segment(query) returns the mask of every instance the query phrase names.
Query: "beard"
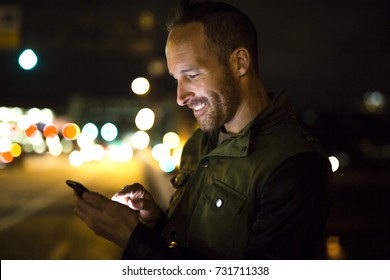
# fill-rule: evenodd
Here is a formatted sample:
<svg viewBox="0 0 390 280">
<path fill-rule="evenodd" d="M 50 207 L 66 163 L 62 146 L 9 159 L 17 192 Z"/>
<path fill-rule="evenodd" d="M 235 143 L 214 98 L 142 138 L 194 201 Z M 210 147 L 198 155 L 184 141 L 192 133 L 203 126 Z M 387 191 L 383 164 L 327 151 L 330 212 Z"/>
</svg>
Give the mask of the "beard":
<svg viewBox="0 0 390 280">
<path fill-rule="evenodd" d="M 207 98 L 205 97 L 198 99 L 197 102 L 202 103 L 206 103 L 208 107 L 205 115 L 198 118 L 197 119 L 200 129 L 206 132 L 210 132 L 214 130 L 218 129 L 231 120 L 234 116 L 240 103 L 239 89 L 232 74 L 227 68 L 226 71 L 224 71 L 222 79 L 220 83 L 220 88 L 218 92 L 212 91 Z"/>
</svg>

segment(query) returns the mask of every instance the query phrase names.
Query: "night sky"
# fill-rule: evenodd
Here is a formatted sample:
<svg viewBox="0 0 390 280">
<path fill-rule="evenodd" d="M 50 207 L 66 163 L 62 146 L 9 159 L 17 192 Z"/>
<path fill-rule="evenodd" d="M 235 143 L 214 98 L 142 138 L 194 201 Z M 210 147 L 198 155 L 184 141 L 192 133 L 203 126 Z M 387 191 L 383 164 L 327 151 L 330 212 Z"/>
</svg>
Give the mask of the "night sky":
<svg viewBox="0 0 390 280">
<path fill-rule="evenodd" d="M 22 11 L 22 41 L 18 48 L 0 51 L 0 106 L 51 107 L 63 110 L 70 96 L 79 95 L 89 98 L 134 98 L 130 91 L 130 81 L 139 76 L 148 76 L 147 68 L 150 62 L 156 60 L 164 61 L 164 47 L 166 36 L 164 21 L 178 1 L 1 1 L 5 3 L 19 3 Z M 380 90 L 389 101 L 390 87 L 389 83 L 390 17 L 388 1 L 383 0 L 327 1 L 270 1 L 227 0 L 248 14 L 258 28 L 261 76 L 268 91 L 287 90 L 297 108 L 318 108 L 329 111 L 355 110 L 365 91 Z M 175 95 L 175 83 L 166 72 L 163 76 L 153 77 L 151 95 L 159 99 Z M 33 48 L 39 59 L 37 67 L 30 71 L 25 71 L 18 66 L 17 60 L 20 53 L 24 48 Z M 148 10 L 154 14 L 154 28 L 146 31 L 139 28 L 137 21 L 141 12 Z M 142 52 L 136 52 L 137 47 L 144 42 L 148 43 L 149 49 Z"/>
</svg>

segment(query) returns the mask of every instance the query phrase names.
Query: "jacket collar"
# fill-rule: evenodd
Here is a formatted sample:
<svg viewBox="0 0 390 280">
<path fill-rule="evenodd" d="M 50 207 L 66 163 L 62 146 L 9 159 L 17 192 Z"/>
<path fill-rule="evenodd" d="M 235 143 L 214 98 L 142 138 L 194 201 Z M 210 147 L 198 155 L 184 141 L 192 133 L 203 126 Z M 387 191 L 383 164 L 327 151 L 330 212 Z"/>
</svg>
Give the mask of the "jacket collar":
<svg viewBox="0 0 390 280">
<path fill-rule="evenodd" d="M 268 130 L 276 124 L 286 118 L 294 118 L 296 116 L 291 104 L 288 99 L 286 91 L 281 91 L 277 93 L 269 93 L 270 101 L 268 105 L 256 116 L 252 122 L 242 129 L 240 133 L 223 142 L 217 147 L 219 130 L 214 131 L 209 134 L 209 146 L 212 150 L 209 155 L 220 156 L 225 156 L 242 157 L 247 155 L 250 147 L 251 133 L 260 134 L 267 133 Z"/>
</svg>

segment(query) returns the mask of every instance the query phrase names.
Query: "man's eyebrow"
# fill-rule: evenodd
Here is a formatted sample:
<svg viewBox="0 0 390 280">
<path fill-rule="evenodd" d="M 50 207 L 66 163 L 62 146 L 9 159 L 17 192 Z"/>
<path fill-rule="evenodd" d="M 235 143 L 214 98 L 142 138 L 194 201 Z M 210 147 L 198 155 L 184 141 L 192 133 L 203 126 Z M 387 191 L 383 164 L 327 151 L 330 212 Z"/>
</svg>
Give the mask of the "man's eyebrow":
<svg viewBox="0 0 390 280">
<path fill-rule="evenodd" d="M 190 68 L 184 69 L 180 71 L 181 74 L 185 74 L 189 72 L 196 71 L 197 71 L 200 69 L 196 67 L 192 67 Z"/>
<path fill-rule="evenodd" d="M 189 72 L 195 71 L 199 71 L 199 68 L 197 67 L 189 67 L 191 68 L 184 69 L 180 71 L 180 74 L 185 74 Z M 175 77 L 173 73 L 171 72 L 168 73 L 173 77 Z"/>
</svg>

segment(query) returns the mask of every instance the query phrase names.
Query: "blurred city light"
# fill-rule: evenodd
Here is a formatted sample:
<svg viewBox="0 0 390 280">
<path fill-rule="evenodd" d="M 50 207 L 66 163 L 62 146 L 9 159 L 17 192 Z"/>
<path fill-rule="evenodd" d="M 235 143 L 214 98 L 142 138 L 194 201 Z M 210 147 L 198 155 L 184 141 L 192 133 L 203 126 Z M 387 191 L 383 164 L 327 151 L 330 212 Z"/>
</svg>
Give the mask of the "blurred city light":
<svg viewBox="0 0 390 280">
<path fill-rule="evenodd" d="M 83 146 L 80 151 L 83 161 L 86 162 L 99 161 L 103 160 L 105 156 L 105 152 L 104 148 L 100 145 L 96 144 L 92 144 L 84 146 Z"/>
<path fill-rule="evenodd" d="M 94 145 L 94 142 L 90 136 L 86 134 L 82 133 L 81 133 L 77 139 L 77 143 L 78 145 L 81 149 L 84 148 Z"/>
<path fill-rule="evenodd" d="M 10 137 L 11 131 L 11 126 L 10 124 L 1 122 L 0 125 L 0 137 Z"/>
<path fill-rule="evenodd" d="M 139 150 L 142 150 L 147 148 L 149 144 L 150 140 L 149 134 L 144 131 L 138 131 L 133 135 L 132 139 L 132 143 L 133 147 Z"/>
<path fill-rule="evenodd" d="M 149 75 L 154 77 L 158 77 L 161 76 L 167 72 L 167 68 L 166 64 L 165 59 L 154 59 L 156 60 L 151 60 L 148 66 L 147 70 Z"/>
<path fill-rule="evenodd" d="M 333 172 L 337 171 L 340 165 L 339 161 L 335 156 L 331 156 L 330 155 L 329 160 L 331 164 L 331 167 Z"/>
<path fill-rule="evenodd" d="M 329 236 L 326 240 L 326 252 L 329 259 L 337 260 L 345 258 L 344 257 L 342 247 L 340 244 L 340 238 L 336 236 Z"/>
<path fill-rule="evenodd" d="M 133 151 L 131 147 L 129 145 L 125 144 L 122 144 L 118 146 L 114 145 L 109 145 L 107 148 L 108 157 L 111 161 L 118 162 L 126 162 L 131 160 L 133 156 Z"/>
<path fill-rule="evenodd" d="M 17 121 L 17 127 L 21 130 L 23 131 L 29 128 L 30 125 L 32 124 L 29 118 L 27 117 L 29 116 L 23 115 L 25 116 L 21 116 Z"/>
<path fill-rule="evenodd" d="M 43 135 L 47 138 L 53 137 L 57 135 L 58 135 L 58 129 L 56 125 L 52 124 L 48 123 L 50 124 L 45 125 L 45 126 L 43 130 Z"/>
<path fill-rule="evenodd" d="M 155 21 L 153 12 L 147 10 L 140 13 L 138 21 L 139 25 L 139 26 L 142 30 L 147 31 L 152 30 L 154 27 Z"/>
<path fill-rule="evenodd" d="M 170 157 L 170 149 L 168 145 L 164 144 L 156 144 L 152 149 L 152 157 L 157 161 L 161 161 L 169 157 Z"/>
<path fill-rule="evenodd" d="M 14 159 L 14 158 L 11 153 L 10 151 L 6 152 L 1 152 L 0 155 L 0 162 L 7 163 L 11 163 Z"/>
<path fill-rule="evenodd" d="M 175 170 L 176 166 L 176 162 L 174 157 L 169 157 L 162 160 L 159 163 L 159 165 L 160 169 L 165 172 L 171 172 Z"/>
<path fill-rule="evenodd" d="M 54 119 L 54 114 L 52 110 L 48 108 L 43 108 L 45 109 L 40 110 L 40 122 L 45 123 L 45 124 L 52 123 Z"/>
<path fill-rule="evenodd" d="M 118 135 L 118 130 L 116 126 L 114 124 L 110 123 L 106 123 L 101 129 L 101 135 L 104 140 L 108 142 L 115 140 Z"/>
<path fill-rule="evenodd" d="M 48 147 L 49 151 L 50 154 L 54 156 L 58 156 L 62 154 L 63 150 L 63 147 L 58 136 L 59 135 L 56 135 L 46 138 L 46 143 Z"/>
<path fill-rule="evenodd" d="M 83 159 L 82 155 L 80 151 L 72 151 L 69 155 L 69 161 L 72 166 L 76 167 L 80 167 L 83 163 Z"/>
<path fill-rule="evenodd" d="M 175 159 L 176 164 L 179 168 L 180 160 L 181 162 L 181 157 L 183 149 L 185 143 L 183 142 L 181 142 L 179 146 L 180 147 L 178 147 L 173 150 L 173 155 L 172 155 Z"/>
<path fill-rule="evenodd" d="M 25 135 L 30 138 L 35 136 L 35 135 L 38 130 L 37 126 L 35 124 L 31 124 L 25 131 Z"/>
<path fill-rule="evenodd" d="M 382 110 L 385 106 L 385 100 L 384 96 L 381 92 L 377 91 L 368 91 L 363 95 L 363 99 L 366 110 L 372 113 L 378 112 Z"/>
<path fill-rule="evenodd" d="M 97 126 L 95 124 L 91 123 L 88 123 L 84 125 L 82 129 L 82 134 L 85 135 L 92 140 L 95 140 L 98 136 L 99 132 Z"/>
<path fill-rule="evenodd" d="M 62 133 L 63 137 L 69 140 L 73 140 L 77 139 L 77 138 L 80 134 L 80 129 L 78 125 L 74 123 L 68 123 L 64 125 L 62 129 Z"/>
<path fill-rule="evenodd" d="M 63 153 L 67 153 L 67 154 L 72 152 L 73 150 L 73 142 L 70 140 L 63 138 L 64 139 L 60 139 L 62 140 L 60 141 L 63 148 Z"/>
<path fill-rule="evenodd" d="M 151 109 L 147 108 L 142 108 L 137 114 L 135 119 L 135 123 L 138 129 L 146 131 L 153 127 L 155 118 L 155 114 L 154 113 Z"/>
<path fill-rule="evenodd" d="M 1 153 L 8 152 L 10 151 L 12 146 L 12 142 L 10 138 L 8 137 L 0 137 L 0 151 Z"/>
<path fill-rule="evenodd" d="M 180 139 L 179 135 L 173 132 L 167 132 L 163 137 L 163 144 L 167 145 L 170 149 L 176 149 L 180 144 Z"/>
<path fill-rule="evenodd" d="M 131 85 L 131 88 L 134 93 L 138 95 L 143 95 L 147 93 L 148 92 L 150 88 L 150 84 L 148 80 L 146 78 L 142 77 L 137 77 L 139 78 L 134 79 Z"/>
<path fill-rule="evenodd" d="M 25 70 L 30 70 L 34 68 L 37 64 L 38 60 L 38 58 L 34 51 L 30 49 L 25 49 L 21 54 L 18 61 L 20 66 Z"/>
<path fill-rule="evenodd" d="M 16 143 L 12 143 L 10 151 L 13 157 L 19 157 L 22 153 L 22 146 L 21 148 L 20 144 Z"/>
</svg>

